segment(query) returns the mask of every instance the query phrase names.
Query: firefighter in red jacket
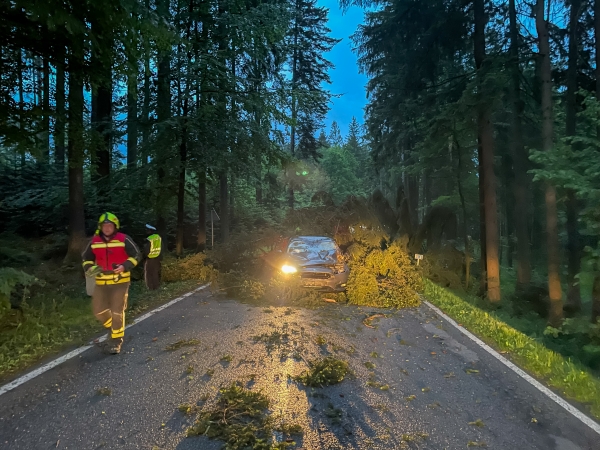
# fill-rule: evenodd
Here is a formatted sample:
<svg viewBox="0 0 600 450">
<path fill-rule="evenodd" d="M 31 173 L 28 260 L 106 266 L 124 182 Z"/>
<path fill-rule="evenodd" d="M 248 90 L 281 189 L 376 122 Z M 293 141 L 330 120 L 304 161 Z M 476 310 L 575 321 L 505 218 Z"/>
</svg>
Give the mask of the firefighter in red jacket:
<svg viewBox="0 0 600 450">
<path fill-rule="evenodd" d="M 99 217 L 98 229 L 83 253 L 83 268 L 87 273 L 90 269 L 97 273 L 95 279 L 96 284 L 92 297 L 92 305 L 93 313 L 105 328 L 109 329 L 108 349 L 110 353 L 116 354 L 120 352 L 123 341 L 125 325 L 125 312 L 127 305 L 128 291 L 130 284 L 130 272 L 138 263 L 141 258 L 140 251 L 132 239 L 119 231 L 120 226 L 118 218 L 112 213 L 106 212 Z"/>
</svg>

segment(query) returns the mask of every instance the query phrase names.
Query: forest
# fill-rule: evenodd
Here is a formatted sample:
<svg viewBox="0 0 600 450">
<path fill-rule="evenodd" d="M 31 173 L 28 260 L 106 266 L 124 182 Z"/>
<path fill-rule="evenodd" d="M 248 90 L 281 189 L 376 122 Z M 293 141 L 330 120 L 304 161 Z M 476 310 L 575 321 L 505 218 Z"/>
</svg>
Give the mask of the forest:
<svg viewBox="0 0 600 450">
<path fill-rule="evenodd" d="M 101 213 L 108 210 L 118 215 L 126 232 L 141 241 L 146 223 L 155 224 L 174 258 L 212 249 L 212 211 L 217 212 L 216 245 L 225 245 L 241 233 L 277 225 L 290 213 L 333 202 L 338 206 L 349 197 L 383 200 L 399 217 L 398 225 L 413 241 L 421 229 L 454 220 L 458 225 L 444 235 L 461 254 L 460 285 L 453 287 L 523 331 L 549 341 L 561 336 L 569 354 L 598 369 L 600 362 L 600 246 L 600 103 L 600 2 L 584 0 L 510 0 L 504 3 L 480 0 L 341 0 L 339 8 L 359 7 L 365 10 L 365 22 L 349 32 L 361 71 L 368 77 L 364 118 L 353 119 L 345 137 L 335 122 L 326 130 L 325 123 L 333 94 L 328 53 L 338 42 L 328 29 L 328 10 L 313 0 L 187 0 L 47 1 L 18 0 L 2 3 L 0 11 L 0 310 L 4 330 L 14 326 L 8 298 L 29 296 L 17 287 L 46 283 L 44 303 L 82 288 L 81 252 Z M 544 319 L 536 321 L 520 310 L 529 308 Z M 426 238 L 417 251 L 428 254 Z"/>
</svg>

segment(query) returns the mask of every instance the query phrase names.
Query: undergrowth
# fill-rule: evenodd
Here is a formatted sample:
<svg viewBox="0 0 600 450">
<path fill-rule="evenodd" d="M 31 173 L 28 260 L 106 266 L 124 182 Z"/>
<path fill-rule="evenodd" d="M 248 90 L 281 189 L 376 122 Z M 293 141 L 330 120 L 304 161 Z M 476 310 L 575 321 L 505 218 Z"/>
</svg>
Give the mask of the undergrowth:
<svg viewBox="0 0 600 450">
<path fill-rule="evenodd" d="M 499 350 L 507 352 L 513 360 L 523 368 L 544 381 L 550 386 L 560 391 L 567 397 L 583 403 L 596 418 L 600 420 L 600 379 L 583 365 L 548 348 L 544 344 L 514 328 L 500 319 L 493 313 L 484 311 L 462 298 L 428 280 L 424 280 L 424 294 L 430 302 L 434 304 L 465 327 Z"/>
</svg>

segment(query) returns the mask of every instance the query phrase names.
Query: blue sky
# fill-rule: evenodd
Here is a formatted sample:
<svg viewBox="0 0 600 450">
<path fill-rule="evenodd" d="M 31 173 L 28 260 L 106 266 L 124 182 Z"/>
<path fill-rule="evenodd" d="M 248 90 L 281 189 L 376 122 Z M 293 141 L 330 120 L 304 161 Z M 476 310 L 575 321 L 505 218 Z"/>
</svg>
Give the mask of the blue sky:
<svg viewBox="0 0 600 450">
<path fill-rule="evenodd" d="M 363 109 L 367 102 L 365 88 L 367 77 L 359 73 L 356 54 L 352 50 L 352 42 L 350 37 L 356 30 L 358 25 L 363 22 L 364 14 L 362 9 L 354 7 L 350 8 L 343 15 L 337 0 L 319 0 L 317 5 L 329 8 L 329 26 L 332 37 L 342 39 L 326 57 L 336 66 L 330 72 L 332 83 L 329 87 L 333 94 L 341 94 L 341 97 L 332 99 L 331 109 L 325 121 L 327 134 L 332 122 L 336 121 L 340 127 L 342 136 L 346 136 L 349 123 L 354 115 L 362 125 L 364 113 Z"/>
</svg>

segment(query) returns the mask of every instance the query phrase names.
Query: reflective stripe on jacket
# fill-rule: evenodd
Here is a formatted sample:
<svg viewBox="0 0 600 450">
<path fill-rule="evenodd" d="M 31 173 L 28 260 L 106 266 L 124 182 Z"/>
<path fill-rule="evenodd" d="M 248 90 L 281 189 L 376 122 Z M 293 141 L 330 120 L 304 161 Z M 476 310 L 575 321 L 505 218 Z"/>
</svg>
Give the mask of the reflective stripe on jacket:
<svg viewBox="0 0 600 450">
<path fill-rule="evenodd" d="M 140 253 L 138 248 L 130 237 L 122 233 L 118 232 L 107 241 L 102 235 L 97 234 L 92 238 L 83 254 L 83 266 L 86 271 L 90 266 L 95 265 L 99 266 L 103 271 L 96 276 L 96 284 L 101 285 L 125 283 L 130 281 L 130 270 L 137 265 L 140 258 Z M 120 265 L 123 265 L 125 270 L 120 274 L 116 274 L 112 271 Z"/>
</svg>

